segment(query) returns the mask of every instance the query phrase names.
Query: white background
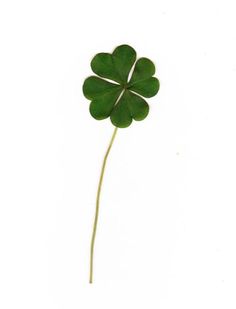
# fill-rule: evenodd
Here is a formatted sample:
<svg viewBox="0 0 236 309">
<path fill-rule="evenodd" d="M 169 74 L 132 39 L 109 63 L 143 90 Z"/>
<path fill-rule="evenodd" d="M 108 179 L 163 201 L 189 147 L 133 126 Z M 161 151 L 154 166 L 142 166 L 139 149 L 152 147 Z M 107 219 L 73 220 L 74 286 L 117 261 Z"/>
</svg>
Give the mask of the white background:
<svg viewBox="0 0 236 309">
<path fill-rule="evenodd" d="M 235 139 L 236 127 L 236 36 L 235 1 L 179 0 L 113 1 L 109 0 L 87 1 L 11 1 L 1 1 L 0 10 L 0 196 L 0 308 L 5 309 L 119 308 L 196 309 L 236 309 L 236 199 L 235 195 L 236 155 Z M 110 120 L 98 122 L 91 117 L 88 110 L 89 103 L 83 96 L 81 88 L 84 79 L 91 74 L 90 59 L 98 52 L 111 52 L 118 44 L 129 44 L 135 48 L 139 57 L 146 56 L 155 62 L 161 85 L 159 94 L 148 101 L 151 107 L 149 117 L 144 122 L 134 122 L 128 129 L 120 129 L 109 157 L 101 199 L 101 208 L 95 252 L 94 285 L 88 285 L 89 249 L 97 185 L 103 156 L 113 130 Z"/>
</svg>

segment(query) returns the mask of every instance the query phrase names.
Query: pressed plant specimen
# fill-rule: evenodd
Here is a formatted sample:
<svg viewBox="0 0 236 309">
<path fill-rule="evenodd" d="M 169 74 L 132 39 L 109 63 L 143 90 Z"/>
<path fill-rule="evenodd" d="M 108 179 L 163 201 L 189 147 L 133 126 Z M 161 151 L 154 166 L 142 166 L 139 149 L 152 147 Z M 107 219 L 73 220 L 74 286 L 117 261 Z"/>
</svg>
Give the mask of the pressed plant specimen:
<svg viewBox="0 0 236 309">
<path fill-rule="evenodd" d="M 133 119 L 139 121 L 145 119 L 149 112 L 149 106 L 143 97 L 147 98 L 155 96 L 159 89 L 159 82 L 157 78 L 153 76 L 155 73 L 155 66 L 153 62 L 147 58 L 142 57 L 137 60 L 136 52 L 130 45 L 123 45 L 117 46 L 111 54 L 103 52 L 95 55 L 91 62 L 92 71 L 98 76 L 93 75 L 85 79 L 83 86 L 83 92 L 85 97 L 91 101 L 89 109 L 91 116 L 97 120 L 102 120 L 110 117 L 111 122 L 115 127 L 107 150 L 104 157 L 97 191 L 95 215 L 92 234 L 90 252 L 90 268 L 89 283 L 93 282 L 94 247 L 98 220 L 101 190 L 102 184 L 107 158 L 115 138 L 118 128 L 125 128 L 131 125 Z"/>
</svg>

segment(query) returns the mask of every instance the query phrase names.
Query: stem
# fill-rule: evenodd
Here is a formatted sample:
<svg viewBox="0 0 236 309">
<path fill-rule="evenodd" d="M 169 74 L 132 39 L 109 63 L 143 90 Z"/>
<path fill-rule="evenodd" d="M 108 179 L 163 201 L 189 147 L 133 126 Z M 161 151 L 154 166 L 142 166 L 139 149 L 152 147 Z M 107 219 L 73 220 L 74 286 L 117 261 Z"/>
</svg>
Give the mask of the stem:
<svg viewBox="0 0 236 309">
<path fill-rule="evenodd" d="M 111 148 L 117 132 L 118 127 L 115 127 L 114 131 L 107 150 L 104 157 L 98 186 L 96 201 L 96 206 L 94 222 L 92 236 L 91 240 L 90 255 L 90 272 L 89 283 L 92 283 L 93 281 L 93 267 L 94 247 L 95 241 L 97 226 L 99 212 L 100 196 L 103 179 L 105 169 L 107 158 L 109 154 Z"/>
</svg>

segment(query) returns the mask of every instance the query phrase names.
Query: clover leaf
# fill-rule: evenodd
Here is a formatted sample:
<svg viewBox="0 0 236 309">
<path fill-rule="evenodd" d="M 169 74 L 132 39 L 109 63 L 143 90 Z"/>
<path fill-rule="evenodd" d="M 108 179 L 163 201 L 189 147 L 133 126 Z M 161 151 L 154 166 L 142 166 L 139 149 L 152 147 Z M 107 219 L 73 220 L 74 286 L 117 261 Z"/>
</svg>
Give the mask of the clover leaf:
<svg viewBox="0 0 236 309">
<path fill-rule="evenodd" d="M 148 98 L 152 97 L 157 94 L 159 87 L 159 82 L 157 78 L 152 76 L 155 74 L 155 67 L 152 61 L 147 58 L 141 58 L 136 61 L 136 53 L 134 49 L 127 45 L 119 45 L 111 54 L 107 53 L 100 53 L 94 56 L 91 62 L 91 67 L 93 71 L 98 76 L 90 76 L 84 81 L 83 90 L 85 97 L 91 101 L 89 110 L 91 114 L 95 119 L 100 120 L 110 117 L 111 121 L 115 128 L 103 160 L 101 172 L 99 180 L 96 201 L 96 206 L 90 250 L 90 272 L 89 283 L 93 282 L 94 249 L 98 218 L 100 202 L 100 196 L 104 173 L 108 156 L 114 141 L 118 128 L 124 128 L 130 126 L 133 119 L 137 121 L 145 119 L 149 112 L 149 106 L 143 97 Z"/>
<path fill-rule="evenodd" d="M 100 120 L 110 117 L 112 124 L 117 127 L 122 128 L 129 127 L 133 119 L 137 121 L 145 119 L 149 112 L 149 106 L 143 97 L 148 98 L 155 96 L 159 89 L 159 82 L 157 78 L 152 76 L 155 74 L 155 66 L 152 61 L 147 58 L 141 58 L 136 61 L 136 53 L 134 49 L 128 45 L 119 45 L 111 54 L 102 52 L 95 55 L 91 62 L 91 67 L 94 73 L 99 76 L 89 76 L 84 82 L 83 89 L 84 96 L 91 101 L 89 110 L 93 118 Z"/>
</svg>

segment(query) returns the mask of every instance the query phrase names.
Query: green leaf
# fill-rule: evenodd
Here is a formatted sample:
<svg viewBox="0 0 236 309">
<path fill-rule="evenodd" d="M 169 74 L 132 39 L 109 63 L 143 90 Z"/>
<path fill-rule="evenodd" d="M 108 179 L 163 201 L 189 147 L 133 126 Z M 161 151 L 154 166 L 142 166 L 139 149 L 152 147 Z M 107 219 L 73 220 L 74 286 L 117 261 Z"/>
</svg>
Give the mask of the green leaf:
<svg viewBox="0 0 236 309">
<path fill-rule="evenodd" d="M 131 46 L 124 44 L 115 48 L 112 53 L 99 53 L 92 58 L 91 65 L 93 72 L 99 76 L 91 76 L 86 79 L 83 85 L 83 92 L 86 98 L 91 101 L 89 109 L 92 117 L 98 120 L 104 119 L 109 117 L 114 126 L 122 128 L 128 127 L 132 122 L 133 119 L 139 121 L 145 119 L 149 112 L 149 106 L 143 97 L 149 98 L 155 95 L 159 89 L 159 82 L 157 78 L 152 76 L 155 74 L 155 65 L 150 59 L 143 57 L 136 61 L 136 52 Z M 128 81 L 129 75 L 133 67 L 134 67 L 130 80 Z M 108 81 L 109 79 L 117 83 Z"/>
<path fill-rule="evenodd" d="M 131 115 L 134 120 L 138 121 L 142 120 L 146 118 L 149 112 L 149 107 L 146 101 L 141 97 L 129 91 L 128 92 L 128 104 L 130 112 Z"/>
<path fill-rule="evenodd" d="M 118 46 L 113 52 L 112 55 L 115 66 L 118 71 L 123 83 L 126 83 L 128 78 L 129 73 L 136 59 L 136 52 L 133 48 L 128 45 L 120 45 L 122 46 Z"/>
<path fill-rule="evenodd" d="M 133 83 L 130 87 L 129 85 L 128 89 L 138 93 L 139 94 L 147 98 L 148 98 L 152 97 L 156 95 L 159 89 L 159 83 L 158 79 L 154 77 L 150 77 L 150 78 L 142 80 L 138 81 L 140 82 Z"/>
<path fill-rule="evenodd" d="M 131 78 L 129 82 L 129 85 L 133 85 L 132 84 L 137 82 L 148 78 L 153 76 L 155 73 L 155 66 L 153 62 L 147 58 L 140 58 L 136 63 Z"/>
<path fill-rule="evenodd" d="M 83 88 L 83 92 L 86 98 L 90 99 L 91 100 L 104 94 L 115 89 L 122 89 L 120 85 L 112 83 L 109 82 L 105 80 L 95 76 L 90 76 L 84 81 Z"/>
<path fill-rule="evenodd" d="M 124 128 L 129 126 L 132 122 L 132 116 L 131 116 L 128 104 L 129 95 L 128 97 L 127 91 L 125 91 L 119 101 L 114 107 L 111 113 L 111 121 L 115 127 Z"/>
<path fill-rule="evenodd" d="M 114 89 L 94 99 L 90 104 L 90 113 L 95 119 L 100 120 L 104 119 L 109 117 L 116 102 L 121 92 L 121 89 Z"/>
<path fill-rule="evenodd" d="M 136 59 L 136 54 L 135 50 L 131 47 L 127 45 L 121 45 L 114 50 L 112 54 L 106 53 L 99 53 L 92 59 L 91 63 L 91 67 L 94 73 L 102 77 L 113 80 L 119 83 L 126 83 L 127 81 L 128 75 Z"/>
<path fill-rule="evenodd" d="M 102 77 L 113 80 L 119 83 L 123 82 L 116 68 L 112 55 L 108 53 L 100 53 L 96 55 L 95 56 L 91 62 L 91 67 L 93 71 L 93 72 Z"/>
</svg>

